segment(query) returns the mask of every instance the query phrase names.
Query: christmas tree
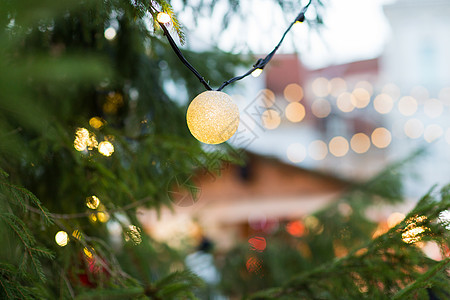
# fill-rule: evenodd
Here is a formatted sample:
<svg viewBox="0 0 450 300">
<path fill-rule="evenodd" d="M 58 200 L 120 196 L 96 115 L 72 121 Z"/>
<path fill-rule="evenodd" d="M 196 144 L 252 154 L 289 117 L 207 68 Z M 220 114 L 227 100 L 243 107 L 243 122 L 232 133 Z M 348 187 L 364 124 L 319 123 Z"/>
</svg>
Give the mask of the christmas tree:
<svg viewBox="0 0 450 300">
<path fill-rule="evenodd" d="M 186 107 L 179 106 L 167 93 L 165 85 L 176 84 L 177 92 L 191 99 L 204 89 L 179 61 L 166 41 L 156 19 L 158 10 L 170 14 L 173 34 L 182 44 L 184 37 L 181 25 L 167 1 L 90 0 L 86 1 L 7 1 L 0 2 L 1 27 L 0 36 L 0 84 L 2 92 L 0 99 L 0 235 L 3 246 L 0 250 L 0 297 L 6 299 L 194 299 L 204 283 L 184 266 L 184 254 L 150 238 L 142 231 L 136 212 L 140 206 L 156 210 L 173 204 L 168 193 L 174 177 L 189 186 L 190 175 L 200 169 L 214 169 L 219 160 L 236 161 L 240 160 L 226 143 L 220 146 L 220 156 L 204 150 L 190 134 L 185 122 Z M 429 294 L 444 299 L 448 294 L 448 258 L 438 262 L 426 258 L 413 244 L 421 240 L 434 240 L 444 249 L 448 242 L 448 233 L 439 218 L 449 206 L 449 188 L 428 194 L 405 220 L 371 242 L 367 237 L 373 226 L 362 213 L 361 198 L 377 195 L 392 200 L 401 198 L 400 189 L 390 189 L 398 181 L 389 170 L 367 184 L 356 187 L 342 202 L 352 207 L 354 213 L 343 217 L 335 207 L 318 213 L 308 229 L 311 233 L 323 227 L 321 233 L 306 235 L 298 240 L 287 239 L 282 233 L 273 237 L 281 242 L 262 254 L 266 263 L 273 259 L 272 267 L 264 267 L 270 276 L 243 278 L 244 288 L 237 288 L 231 277 L 238 278 L 240 270 L 232 262 L 222 275 L 224 291 L 241 296 L 253 293 L 253 298 L 341 298 L 406 297 Z M 224 79 L 232 77 L 236 66 L 242 63 L 241 58 L 218 51 L 203 53 L 184 51 L 186 55 L 202 74 L 207 74 L 212 86 L 219 86 Z M 335 261 L 331 250 L 336 239 L 334 228 L 351 230 L 351 238 L 341 240 L 349 254 Z M 312 257 L 293 251 L 299 242 L 315 251 Z M 283 250 L 296 261 L 276 261 Z M 276 267 L 291 265 L 288 273 Z M 230 1 L 235 10 L 238 2 Z"/>
</svg>

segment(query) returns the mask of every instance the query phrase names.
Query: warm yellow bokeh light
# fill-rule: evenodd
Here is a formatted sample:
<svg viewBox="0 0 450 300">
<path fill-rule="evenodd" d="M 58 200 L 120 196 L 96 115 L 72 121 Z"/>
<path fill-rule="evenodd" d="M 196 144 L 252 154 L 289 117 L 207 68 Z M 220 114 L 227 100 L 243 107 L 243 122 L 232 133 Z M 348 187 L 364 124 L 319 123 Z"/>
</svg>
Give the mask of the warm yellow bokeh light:
<svg viewBox="0 0 450 300">
<path fill-rule="evenodd" d="M 278 112 L 272 109 L 268 109 L 264 111 L 261 116 L 262 125 L 267 129 L 273 129 L 277 128 L 280 124 L 281 122 L 281 118 Z"/>
<path fill-rule="evenodd" d="M 329 83 L 330 85 L 330 94 L 335 97 L 338 97 L 339 95 L 347 90 L 347 85 L 345 80 L 339 77 L 334 77 L 336 78 L 331 79 Z"/>
<path fill-rule="evenodd" d="M 418 105 L 416 99 L 410 96 L 405 96 L 401 98 L 398 103 L 398 108 L 400 113 L 405 116 L 410 116 L 414 114 L 417 110 Z"/>
<path fill-rule="evenodd" d="M 219 144 L 224 142 L 231 138 L 235 133 L 239 125 L 239 109 L 230 96 L 223 92 L 217 91 L 205 91 L 194 98 L 188 108 L 186 117 L 188 127 L 192 135 L 201 142 L 208 144 Z"/>
<path fill-rule="evenodd" d="M 172 20 L 171 19 L 170 15 L 164 12 L 159 12 L 157 15 L 157 21 L 160 23 L 168 23 Z"/>
<path fill-rule="evenodd" d="M 369 149 L 371 144 L 370 139 L 366 134 L 362 133 L 356 133 L 351 139 L 350 144 L 353 151 L 359 154 L 366 153 Z"/>
<path fill-rule="evenodd" d="M 326 143 L 320 140 L 316 140 L 316 141 L 311 142 L 309 146 L 308 147 L 308 152 L 310 157 L 315 160 L 322 160 L 327 156 L 328 152 L 327 146 Z"/>
<path fill-rule="evenodd" d="M 429 143 L 430 143 L 436 140 L 442 136 L 444 132 L 441 126 L 437 124 L 431 124 L 426 127 L 424 133 L 424 139 Z"/>
<path fill-rule="evenodd" d="M 107 212 L 103 211 L 99 211 L 98 213 L 97 211 L 97 217 L 98 221 L 102 223 L 106 223 L 109 219 L 109 214 Z"/>
<path fill-rule="evenodd" d="M 123 95 L 119 93 L 114 92 L 110 92 L 106 97 L 105 101 L 103 104 L 102 108 L 105 113 L 110 114 L 116 114 L 120 107 L 124 105 Z"/>
<path fill-rule="evenodd" d="M 315 96 L 320 97 L 325 97 L 329 94 L 330 90 L 330 85 L 328 79 L 327 79 L 323 77 L 317 77 L 312 83 L 312 90 Z"/>
<path fill-rule="evenodd" d="M 304 95 L 303 90 L 301 86 L 295 83 L 291 83 L 286 86 L 283 92 L 285 99 L 289 101 L 290 102 L 297 102 L 302 100 Z"/>
<path fill-rule="evenodd" d="M 314 115 L 318 118 L 326 118 L 331 112 L 331 106 L 329 102 L 325 99 L 321 98 L 315 99 L 311 106 L 311 110 Z"/>
<path fill-rule="evenodd" d="M 91 209 L 97 209 L 100 204 L 100 201 L 98 197 L 94 195 L 93 196 L 87 197 L 86 200 L 86 206 Z"/>
<path fill-rule="evenodd" d="M 113 40 L 115 38 L 117 33 L 115 28 L 112 27 L 108 27 L 104 32 L 104 37 L 109 40 Z"/>
<path fill-rule="evenodd" d="M 378 148 L 384 148 L 388 147 L 391 142 L 392 138 L 390 131 L 385 128 L 381 127 L 379 127 L 374 130 L 371 136 L 372 144 L 376 146 Z"/>
<path fill-rule="evenodd" d="M 97 222 L 97 217 L 96 213 L 91 213 L 89 216 L 89 220 L 93 223 Z"/>
<path fill-rule="evenodd" d="M 73 237 L 78 240 L 80 240 L 82 236 L 82 233 L 77 229 L 78 230 L 74 230 L 72 233 L 72 237 Z"/>
<path fill-rule="evenodd" d="M 329 143 L 329 152 L 335 156 L 340 157 L 344 156 L 348 153 L 349 147 L 348 141 L 343 137 L 342 136 L 338 136 L 333 138 L 332 138 L 330 142 Z"/>
<path fill-rule="evenodd" d="M 370 97 L 373 93 L 373 87 L 371 83 L 367 81 L 359 81 L 354 87 L 354 89 L 362 88 L 362 89 L 366 90 L 369 94 Z"/>
<path fill-rule="evenodd" d="M 337 99 L 337 107 L 343 112 L 349 112 L 353 111 L 355 107 L 353 103 L 356 102 L 353 95 L 347 92 L 343 92 Z"/>
<path fill-rule="evenodd" d="M 307 153 L 306 154 L 306 149 L 302 144 L 298 143 L 294 143 L 290 145 L 287 150 L 287 156 L 290 161 L 296 163 L 302 162 L 306 157 Z"/>
<path fill-rule="evenodd" d="M 69 241 L 69 238 L 67 232 L 63 231 L 58 231 L 55 236 L 55 241 L 59 246 L 63 247 L 67 245 Z"/>
<path fill-rule="evenodd" d="M 370 100 L 370 94 L 366 89 L 362 88 L 355 88 L 352 93 L 353 97 L 351 99 L 353 105 L 357 108 L 363 108 L 367 106 L 369 104 Z"/>
<path fill-rule="evenodd" d="M 94 134 L 90 132 L 85 128 L 77 128 L 75 135 L 74 146 L 74 148 L 78 151 L 82 151 L 91 150 L 97 147 L 98 145 L 95 134 Z"/>
<path fill-rule="evenodd" d="M 89 125 L 94 128 L 97 129 L 102 128 L 100 127 L 104 126 L 104 121 L 99 117 L 92 117 L 89 121 Z"/>
<path fill-rule="evenodd" d="M 258 77 L 262 74 L 263 70 L 263 69 L 258 68 L 254 70 L 251 74 L 252 76 L 256 78 L 257 77 Z"/>
<path fill-rule="evenodd" d="M 303 105 L 297 102 L 292 102 L 287 105 L 287 106 L 285 110 L 285 114 L 287 119 L 292 122 L 294 123 L 299 122 L 303 120 L 305 116 L 305 109 Z"/>
<path fill-rule="evenodd" d="M 431 118 L 436 118 L 442 115 L 444 108 L 442 102 L 436 99 L 427 99 L 424 104 L 424 111 L 427 116 Z"/>
<path fill-rule="evenodd" d="M 424 126 L 422 122 L 418 119 L 417 119 L 414 118 L 407 121 L 404 126 L 404 131 L 406 135 L 410 138 L 414 139 L 418 138 L 422 135 L 424 130 Z"/>
<path fill-rule="evenodd" d="M 401 222 L 405 217 L 405 216 L 403 213 L 395 212 L 388 217 L 387 222 L 389 228 L 392 228 Z"/>
<path fill-rule="evenodd" d="M 262 101 L 264 106 L 268 108 L 269 107 L 273 106 L 274 102 L 275 104 L 276 97 L 275 99 L 275 94 L 269 89 L 262 89 L 260 92 Z"/>
<path fill-rule="evenodd" d="M 112 155 L 114 152 L 114 146 L 108 141 L 103 141 L 98 145 L 98 149 L 99 153 L 103 155 L 108 157 Z"/>
<path fill-rule="evenodd" d="M 393 106 L 393 100 L 391 96 L 385 93 L 380 93 L 382 94 L 377 95 L 373 102 L 374 109 L 379 113 L 382 114 L 386 114 L 390 112 L 392 110 Z"/>
<path fill-rule="evenodd" d="M 400 97 L 401 93 L 400 88 L 396 85 L 392 83 L 389 83 L 385 85 L 382 90 L 382 93 L 388 94 L 394 101 L 398 99 Z"/>
<path fill-rule="evenodd" d="M 87 258 L 92 259 L 93 257 L 93 249 L 92 251 L 90 250 L 86 247 L 84 247 L 83 250 L 84 253 Z"/>
</svg>

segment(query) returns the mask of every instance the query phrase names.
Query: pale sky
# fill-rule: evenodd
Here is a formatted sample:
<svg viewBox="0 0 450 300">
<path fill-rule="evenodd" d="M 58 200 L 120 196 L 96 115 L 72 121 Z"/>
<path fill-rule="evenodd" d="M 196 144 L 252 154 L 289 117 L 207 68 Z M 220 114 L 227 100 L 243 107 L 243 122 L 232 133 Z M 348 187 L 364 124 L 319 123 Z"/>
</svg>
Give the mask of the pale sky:
<svg viewBox="0 0 450 300">
<path fill-rule="evenodd" d="M 319 32 L 302 24 L 291 30 L 278 53 L 290 53 L 296 50 L 300 52 L 303 62 L 308 66 L 314 68 L 357 60 L 377 57 L 382 53 L 384 46 L 390 35 L 389 25 L 382 11 L 382 5 L 394 2 L 396 0 L 325 0 L 327 4 L 323 17 L 325 24 Z M 188 36 L 187 47 L 200 50 L 205 49 L 216 43 L 221 49 L 238 53 L 247 53 L 251 51 L 255 53 L 268 53 L 277 44 L 288 24 L 293 20 L 300 10 L 301 6 L 295 11 L 283 13 L 273 0 L 249 0 L 241 1 L 241 11 L 245 13 L 245 17 L 235 16 L 226 30 L 222 32 L 221 25 L 222 15 L 228 9 L 226 0 L 218 1 L 216 12 L 211 16 L 205 16 L 197 19 L 198 27 L 193 26 L 193 20 L 192 13 L 188 11 L 178 13 L 179 20 L 186 26 Z M 310 10 L 306 17 L 313 18 L 315 14 L 314 10 Z"/>
</svg>

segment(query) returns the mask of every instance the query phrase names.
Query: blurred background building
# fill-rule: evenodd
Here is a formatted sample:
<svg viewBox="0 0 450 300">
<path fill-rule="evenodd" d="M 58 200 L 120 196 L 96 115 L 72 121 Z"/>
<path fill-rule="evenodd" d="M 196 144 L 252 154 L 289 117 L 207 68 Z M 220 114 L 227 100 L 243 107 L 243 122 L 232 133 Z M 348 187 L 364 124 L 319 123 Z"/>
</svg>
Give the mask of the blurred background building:
<svg viewBox="0 0 450 300">
<path fill-rule="evenodd" d="M 150 212 L 143 212 L 143 222 L 156 237 L 181 242 L 183 236 L 201 230 L 201 236 L 209 236 L 220 247 L 229 248 L 236 239 L 248 237 L 253 227 L 270 227 L 310 214 L 328 203 L 353 182 L 359 182 L 369 178 L 394 161 L 405 158 L 423 146 L 427 151 L 407 171 L 417 176 L 404 176 L 405 194 L 409 200 L 404 206 L 373 214 L 375 219 L 385 221 L 394 209 L 404 213 L 434 184 L 444 184 L 450 182 L 450 57 L 447 52 L 450 47 L 450 0 L 421 1 L 417 0 L 402 0 L 385 6 L 384 11 L 391 28 L 391 36 L 383 52 L 378 57 L 315 69 L 311 69 L 302 64 L 302 57 L 296 54 L 278 53 L 259 77 L 243 81 L 233 91 L 233 97 L 241 110 L 241 124 L 231 143 L 246 154 L 248 160 L 245 166 L 224 166 L 220 177 L 198 174 L 194 181 L 199 185 L 199 196 L 196 204 L 184 194 L 176 196 L 181 200 L 174 212 L 163 211 L 159 218 Z"/>
</svg>

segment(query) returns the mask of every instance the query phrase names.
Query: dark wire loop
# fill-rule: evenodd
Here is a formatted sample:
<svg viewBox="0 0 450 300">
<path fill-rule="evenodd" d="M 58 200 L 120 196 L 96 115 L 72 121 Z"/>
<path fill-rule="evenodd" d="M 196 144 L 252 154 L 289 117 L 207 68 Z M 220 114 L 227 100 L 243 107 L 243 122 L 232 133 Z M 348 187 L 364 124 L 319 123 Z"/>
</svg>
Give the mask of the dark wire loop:
<svg viewBox="0 0 450 300">
<path fill-rule="evenodd" d="M 291 23 L 282 36 L 279 42 L 273 50 L 264 58 L 258 59 L 251 69 L 244 74 L 230 79 L 222 83 L 222 85 L 216 91 L 221 91 L 225 87 L 230 84 L 234 82 L 242 79 L 248 76 L 257 69 L 263 69 L 267 65 L 281 45 L 285 37 L 292 27 L 296 22 L 303 22 L 305 19 L 305 14 L 312 1 L 310 0 L 306 6 L 304 7 L 294 21 Z M 163 23 L 158 22 L 162 29 L 165 35 L 168 40 L 170 45 L 178 57 L 187 68 L 192 71 L 195 75 L 205 87 L 208 90 L 213 90 L 206 81 L 194 67 L 187 61 L 171 36 L 169 32 Z"/>
</svg>

